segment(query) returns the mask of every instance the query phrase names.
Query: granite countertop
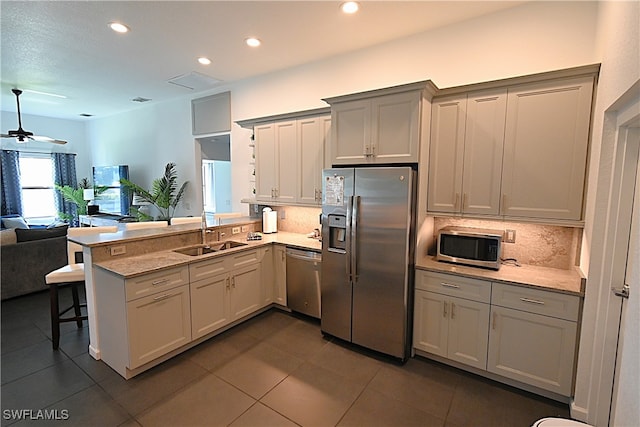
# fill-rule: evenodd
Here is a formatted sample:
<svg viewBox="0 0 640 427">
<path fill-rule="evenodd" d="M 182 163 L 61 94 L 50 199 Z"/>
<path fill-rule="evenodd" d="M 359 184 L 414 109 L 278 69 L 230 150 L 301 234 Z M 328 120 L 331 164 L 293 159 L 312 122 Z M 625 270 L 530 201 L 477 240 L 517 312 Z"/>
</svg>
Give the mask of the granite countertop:
<svg viewBox="0 0 640 427">
<path fill-rule="evenodd" d="M 497 271 L 475 267 L 458 265 L 436 261 L 434 256 L 425 256 L 417 260 L 416 268 L 423 270 L 450 274 L 516 285 L 521 285 L 570 294 L 584 296 L 584 289 L 585 279 L 578 269 L 566 270 L 528 265 L 517 266 L 508 264 L 504 265 Z"/>
<path fill-rule="evenodd" d="M 302 234 L 283 232 L 264 234 L 262 240 L 248 240 L 243 236 L 224 240 L 246 243 L 247 245 L 226 250 L 198 256 L 191 256 L 175 252 L 175 248 L 150 253 L 142 255 L 129 257 L 94 263 L 93 265 L 126 278 L 131 278 L 156 271 L 183 266 L 196 262 L 253 249 L 271 244 L 279 244 L 319 252 L 321 251 L 321 242 Z M 111 238 L 108 242 L 113 243 Z"/>
</svg>

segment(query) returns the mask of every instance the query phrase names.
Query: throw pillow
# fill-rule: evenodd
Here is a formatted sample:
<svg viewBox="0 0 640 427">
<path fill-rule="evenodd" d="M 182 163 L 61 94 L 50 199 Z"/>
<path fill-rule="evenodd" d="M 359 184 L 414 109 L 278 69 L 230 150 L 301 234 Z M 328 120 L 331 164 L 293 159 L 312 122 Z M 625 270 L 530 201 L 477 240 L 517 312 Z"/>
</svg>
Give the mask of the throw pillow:
<svg viewBox="0 0 640 427">
<path fill-rule="evenodd" d="M 2 224 L 3 222 L 5 228 L 22 229 L 29 229 L 29 227 L 25 221 L 22 217 L 18 216 L 19 217 L 3 218 L 2 220 Z"/>
<path fill-rule="evenodd" d="M 17 238 L 16 234 L 15 229 L 7 229 L 5 230 L 1 230 L 0 233 L 0 245 L 4 246 L 7 245 L 16 244 L 17 242 Z"/>
<path fill-rule="evenodd" d="M 17 242 L 22 242 L 38 240 L 59 237 L 63 237 L 67 235 L 68 226 L 66 224 L 65 226 L 57 227 L 49 229 L 16 229 Z"/>
</svg>

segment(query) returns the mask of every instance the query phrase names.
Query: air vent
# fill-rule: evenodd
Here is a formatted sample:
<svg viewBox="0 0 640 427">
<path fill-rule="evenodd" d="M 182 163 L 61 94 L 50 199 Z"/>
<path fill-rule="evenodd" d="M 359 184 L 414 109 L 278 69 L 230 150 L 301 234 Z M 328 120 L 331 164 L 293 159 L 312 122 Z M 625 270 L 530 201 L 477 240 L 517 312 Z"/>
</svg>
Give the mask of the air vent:
<svg viewBox="0 0 640 427">
<path fill-rule="evenodd" d="M 147 102 L 152 100 L 147 98 L 141 97 L 135 97 L 137 98 L 134 98 L 130 101 L 141 103 Z"/>
<path fill-rule="evenodd" d="M 192 90 L 201 90 L 213 87 L 215 85 L 221 82 L 221 80 L 212 77 L 204 74 L 193 71 L 189 73 L 177 76 L 168 80 L 168 83 L 176 85 Z"/>
</svg>

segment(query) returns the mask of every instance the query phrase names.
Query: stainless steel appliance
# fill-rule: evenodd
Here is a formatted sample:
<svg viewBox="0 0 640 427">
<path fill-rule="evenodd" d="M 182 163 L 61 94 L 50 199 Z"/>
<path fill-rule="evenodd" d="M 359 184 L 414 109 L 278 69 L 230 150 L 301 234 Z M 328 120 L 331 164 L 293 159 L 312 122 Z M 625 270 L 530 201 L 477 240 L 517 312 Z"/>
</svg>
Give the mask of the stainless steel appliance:
<svg viewBox="0 0 640 427">
<path fill-rule="evenodd" d="M 497 270 L 500 268 L 501 245 L 503 234 L 501 230 L 482 229 L 478 228 L 449 226 L 443 228 L 438 232 L 437 243 L 437 250 L 436 259 L 440 261 L 490 268 Z"/>
<path fill-rule="evenodd" d="M 320 281 L 322 257 L 320 253 L 292 248 L 287 248 L 286 253 L 287 304 L 290 309 L 316 318 L 320 318 Z"/>
<path fill-rule="evenodd" d="M 321 330 L 325 333 L 376 351 L 405 360 L 409 356 L 411 331 L 415 229 L 416 172 L 410 167 L 327 168 L 323 173 L 322 239 Z"/>
</svg>

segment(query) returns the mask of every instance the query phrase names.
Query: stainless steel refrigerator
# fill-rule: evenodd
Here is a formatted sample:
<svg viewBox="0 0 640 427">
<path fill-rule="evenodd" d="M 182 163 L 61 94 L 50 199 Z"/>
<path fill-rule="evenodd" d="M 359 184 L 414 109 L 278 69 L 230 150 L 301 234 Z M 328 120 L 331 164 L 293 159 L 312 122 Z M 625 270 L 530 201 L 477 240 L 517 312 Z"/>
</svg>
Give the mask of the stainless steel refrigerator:
<svg viewBox="0 0 640 427">
<path fill-rule="evenodd" d="M 370 349 L 405 360 L 409 355 L 411 339 L 411 327 L 416 210 L 416 171 L 409 167 L 326 168 L 323 173 L 322 240 L 321 319 L 322 332 Z"/>
</svg>

